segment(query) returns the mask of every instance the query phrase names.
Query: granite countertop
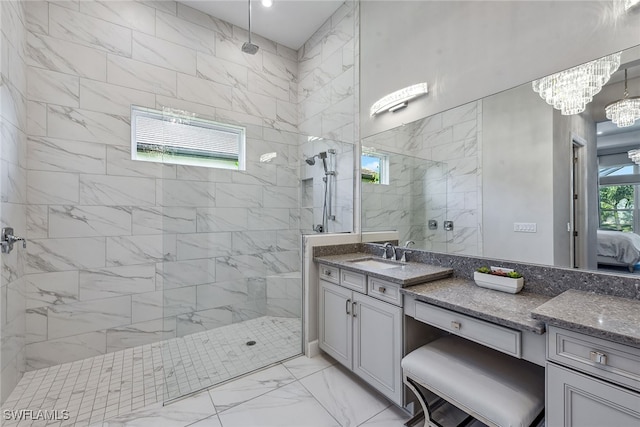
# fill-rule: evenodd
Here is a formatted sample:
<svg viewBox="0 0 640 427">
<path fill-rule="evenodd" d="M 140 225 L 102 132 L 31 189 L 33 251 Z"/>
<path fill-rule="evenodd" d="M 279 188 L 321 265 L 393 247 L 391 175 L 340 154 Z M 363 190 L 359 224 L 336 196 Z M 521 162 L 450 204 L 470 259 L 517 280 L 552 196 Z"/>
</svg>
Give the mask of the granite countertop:
<svg viewBox="0 0 640 427">
<path fill-rule="evenodd" d="M 383 261 L 381 257 L 376 257 L 369 253 L 350 253 L 348 254 L 315 257 L 314 260 L 328 265 L 347 270 L 364 273 L 372 277 L 378 278 L 402 285 L 403 287 L 445 278 L 452 275 L 454 269 L 414 262 L 398 263 L 398 268 L 383 269 L 371 268 L 363 266 L 354 265 L 353 261 L 361 259 L 369 258 Z"/>
<path fill-rule="evenodd" d="M 545 331 L 545 321 L 533 319 L 530 314 L 533 309 L 549 301 L 553 297 L 530 293 L 525 290 L 517 294 L 512 294 L 479 287 L 472 281 L 459 278 L 449 278 L 430 283 L 408 287 L 401 290 L 403 294 L 428 303 L 519 330 L 530 331 L 542 335 Z"/>
<path fill-rule="evenodd" d="M 362 273 L 402 285 L 401 293 L 415 299 L 515 329 L 541 334 L 545 333 L 545 325 L 555 326 L 592 336 L 640 348 L 640 300 L 630 299 L 571 289 L 556 296 L 549 296 L 527 291 L 525 282 L 525 289 L 517 295 L 479 287 L 472 280 L 451 277 L 453 273 L 452 269 L 415 262 L 403 263 L 401 268 L 379 269 L 355 265 L 351 262 L 358 259 L 382 259 L 368 253 L 357 252 L 345 254 L 315 257 L 315 261 L 348 270 Z"/>
<path fill-rule="evenodd" d="M 536 308 L 532 312 L 532 317 L 553 326 L 564 328 L 596 337 L 634 346 L 640 348 L 640 301 L 575 290 L 568 290 Z"/>
</svg>

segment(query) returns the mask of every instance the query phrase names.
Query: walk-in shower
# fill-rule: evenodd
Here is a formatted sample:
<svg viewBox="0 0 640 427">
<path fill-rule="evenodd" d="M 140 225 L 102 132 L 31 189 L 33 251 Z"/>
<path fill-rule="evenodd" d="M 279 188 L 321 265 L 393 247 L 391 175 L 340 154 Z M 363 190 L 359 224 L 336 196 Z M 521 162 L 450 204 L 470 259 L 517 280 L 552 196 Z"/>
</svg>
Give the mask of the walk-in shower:
<svg viewBox="0 0 640 427">
<path fill-rule="evenodd" d="M 321 217 L 325 171 L 335 171 L 338 181 L 332 191 L 330 231 L 353 231 L 353 155 L 356 133 L 351 120 L 333 122 L 334 106 L 315 107 L 315 99 L 329 89 L 347 118 L 355 104 L 358 2 L 335 2 L 340 9 L 324 20 L 340 30 L 340 43 L 332 44 L 332 57 L 308 61 L 323 43 L 326 26 L 308 37 L 298 59 L 297 51 L 252 31 L 263 20 L 254 1 L 249 32 L 178 3 L 180 19 L 169 16 L 161 3 L 120 2 L 117 15 L 95 13 L 104 4 L 91 0 L 72 10 L 52 0 L 33 2 L 21 0 L 0 3 L 3 19 L 0 45 L 11 61 L 2 61 L 2 149 L 0 153 L 0 228 L 15 228 L 10 235 L 28 238 L 26 248 L 15 242 L 11 253 L 0 253 L 2 324 L 0 328 L 0 402 L 3 410 L 68 410 L 71 423 L 94 425 L 152 404 L 173 400 L 302 353 L 315 330 L 303 334 L 302 238 Z M 316 74 L 336 58 L 343 62 L 329 82 L 310 81 L 301 97 L 303 76 Z M 65 74 L 64 80 L 80 81 L 82 95 L 61 96 L 52 77 Z M 155 16 L 174 30 L 173 38 L 142 29 Z M 72 28 L 63 34 L 31 24 L 47 10 L 51 28 Z M 73 44 L 73 64 L 48 60 Z M 44 38 L 47 44 L 25 53 L 21 41 Z M 126 23 L 117 16 L 145 16 L 144 23 Z M 316 166 L 306 165 L 303 153 L 318 154 Z M 146 116 L 132 114 L 132 104 L 154 113 Z M 131 51 L 131 32 L 137 34 L 133 44 L 152 48 Z M 202 37 L 202 21 L 217 23 Z M 245 18 L 247 0 L 236 5 Z M 261 76 L 254 73 L 256 61 L 260 63 Z M 104 60 L 105 45 L 110 54 L 108 64 Z M 228 72 L 220 74 L 220 60 Z M 33 90 L 26 91 L 26 75 Z"/>
</svg>

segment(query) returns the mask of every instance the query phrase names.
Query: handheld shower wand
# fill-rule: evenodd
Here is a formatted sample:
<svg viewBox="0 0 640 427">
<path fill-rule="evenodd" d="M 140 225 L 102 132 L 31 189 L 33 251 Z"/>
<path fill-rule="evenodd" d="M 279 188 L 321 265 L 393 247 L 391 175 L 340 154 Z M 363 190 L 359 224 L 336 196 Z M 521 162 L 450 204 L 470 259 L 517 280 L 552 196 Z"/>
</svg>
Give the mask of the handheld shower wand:
<svg viewBox="0 0 640 427">
<path fill-rule="evenodd" d="M 254 55 L 258 52 L 259 48 L 260 47 L 256 45 L 251 43 L 251 0 L 248 0 L 248 6 L 249 4 L 248 13 L 248 27 L 249 33 L 248 38 L 248 42 L 243 43 L 242 48 L 242 52 Z"/>
<path fill-rule="evenodd" d="M 321 159 L 323 164 L 324 172 L 325 170 L 325 175 L 328 175 L 327 160 L 327 153 L 323 151 L 318 154 L 319 159 Z"/>
</svg>

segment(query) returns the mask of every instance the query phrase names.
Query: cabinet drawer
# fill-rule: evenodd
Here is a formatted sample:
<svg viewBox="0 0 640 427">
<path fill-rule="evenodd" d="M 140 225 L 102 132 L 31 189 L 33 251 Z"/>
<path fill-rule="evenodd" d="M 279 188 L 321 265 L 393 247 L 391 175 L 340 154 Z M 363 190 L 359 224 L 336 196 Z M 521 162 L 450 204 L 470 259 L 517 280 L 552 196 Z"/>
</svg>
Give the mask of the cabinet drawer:
<svg viewBox="0 0 640 427">
<path fill-rule="evenodd" d="M 547 363 L 546 370 L 546 402 L 545 411 L 546 425 L 552 427 L 557 426 L 574 427 L 597 426 L 623 426 L 628 427 L 640 425 L 640 394 L 581 373 L 557 365 L 553 363 Z"/>
<path fill-rule="evenodd" d="M 389 302 L 395 305 L 402 306 L 402 296 L 400 293 L 400 286 L 396 284 L 387 281 L 372 277 L 368 277 L 368 287 L 367 294 L 381 300 Z"/>
<path fill-rule="evenodd" d="M 328 266 L 320 263 L 320 279 L 328 281 L 339 285 L 339 269 L 334 267 Z"/>
<path fill-rule="evenodd" d="M 589 336 L 555 327 L 549 327 L 548 336 L 548 359 L 590 374 L 631 388 L 640 392 L 640 349 Z"/>
<path fill-rule="evenodd" d="M 521 358 L 521 332 L 445 309 L 421 302 L 417 301 L 415 309 L 415 319 L 463 337 L 502 352 L 516 357 Z"/>
<path fill-rule="evenodd" d="M 342 286 L 361 292 L 366 294 L 366 275 L 342 269 L 340 271 L 340 282 Z"/>
</svg>

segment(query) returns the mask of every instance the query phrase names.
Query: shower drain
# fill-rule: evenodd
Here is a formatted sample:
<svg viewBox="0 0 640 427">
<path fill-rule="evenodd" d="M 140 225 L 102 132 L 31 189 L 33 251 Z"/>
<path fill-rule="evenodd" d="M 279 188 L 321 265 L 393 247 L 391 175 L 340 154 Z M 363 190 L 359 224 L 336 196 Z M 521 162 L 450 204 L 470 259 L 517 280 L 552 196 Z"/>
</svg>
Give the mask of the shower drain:
<svg viewBox="0 0 640 427">
<path fill-rule="evenodd" d="M 256 344 L 256 341 L 252 340 L 248 341 L 246 343 L 247 346 L 252 346 Z"/>
</svg>

